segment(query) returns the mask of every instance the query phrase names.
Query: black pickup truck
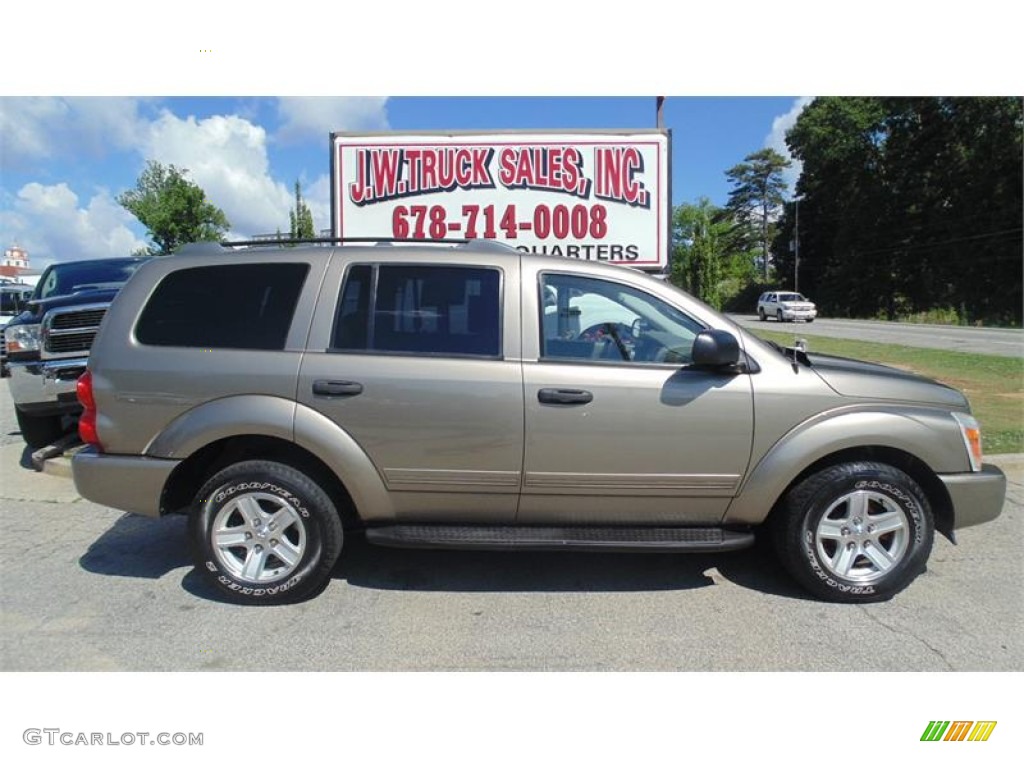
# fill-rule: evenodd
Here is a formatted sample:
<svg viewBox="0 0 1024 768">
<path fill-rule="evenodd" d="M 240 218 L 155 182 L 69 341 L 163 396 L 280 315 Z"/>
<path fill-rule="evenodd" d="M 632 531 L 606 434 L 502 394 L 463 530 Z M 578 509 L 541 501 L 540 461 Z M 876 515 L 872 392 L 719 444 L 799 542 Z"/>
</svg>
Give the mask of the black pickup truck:
<svg viewBox="0 0 1024 768">
<path fill-rule="evenodd" d="M 34 449 L 48 445 L 62 436 L 82 410 L 76 399 L 76 380 L 85 369 L 94 337 L 109 305 L 120 288 L 147 258 L 132 257 L 56 263 L 44 271 L 28 304 L 27 309 L 8 323 L 4 331 L 6 364 L 11 374 L 10 389 L 20 430 L 27 444 Z"/>
</svg>

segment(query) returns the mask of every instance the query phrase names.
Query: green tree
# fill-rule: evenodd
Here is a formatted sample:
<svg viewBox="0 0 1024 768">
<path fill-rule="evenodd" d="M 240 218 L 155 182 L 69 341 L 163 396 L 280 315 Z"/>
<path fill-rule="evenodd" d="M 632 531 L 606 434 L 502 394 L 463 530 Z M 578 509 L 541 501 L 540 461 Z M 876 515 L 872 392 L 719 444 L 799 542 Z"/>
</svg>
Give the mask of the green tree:
<svg viewBox="0 0 1024 768">
<path fill-rule="evenodd" d="M 867 317 L 882 315 L 892 318 L 933 310 L 954 311 L 964 320 L 1020 324 L 1022 312 L 1022 188 L 1022 137 L 1024 122 L 1020 97 L 988 97 L 818 98 L 803 111 L 786 138 L 792 154 L 804 163 L 797 190 L 800 194 L 801 285 L 830 314 Z M 791 208 L 776 247 L 782 248 L 793 225 Z"/>
<path fill-rule="evenodd" d="M 886 279 L 886 265 L 878 252 L 882 245 L 878 223 L 884 216 L 881 190 L 884 170 L 883 143 L 884 110 L 878 98 L 818 98 L 804 110 L 786 137 L 792 155 L 804 163 L 796 191 L 800 197 L 801 290 L 814 298 L 828 315 L 872 317 L 876 312 Z M 782 229 L 786 233 L 777 245 L 783 254 L 788 246 L 793 222 L 788 215 Z M 780 265 L 789 274 L 788 255 Z"/>
<path fill-rule="evenodd" d="M 154 244 L 149 249 L 150 254 L 167 254 L 190 242 L 220 240 L 231 226 L 223 211 L 208 201 L 204 191 L 186 177 L 187 169 L 179 169 L 172 165 L 165 166 L 150 160 L 136 183 L 135 189 L 124 192 L 116 198 L 118 203 L 135 216 L 147 229 L 147 234 Z"/>
<path fill-rule="evenodd" d="M 730 225 L 722 216 L 722 211 L 716 207 L 706 198 L 700 198 L 696 204 L 687 203 L 676 208 L 673 213 L 674 241 L 673 281 L 685 288 L 692 294 L 717 309 L 722 307 L 722 280 L 727 257 L 725 251 Z"/>
<path fill-rule="evenodd" d="M 290 220 L 290 237 L 293 239 L 311 239 L 315 237 L 315 233 L 312 215 L 301 194 L 301 187 L 299 181 L 295 181 L 295 209 L 289 212 Z"/>
<path fill-rule="evenodd" d="M 726 208 L 740 227 L 756 232 L 760 250 L 764 279 L 768 282 L 769 272 L 769 247 L 774 235 L 774 219 L 784 202 L 787 185 L 782 176 L 782 172 L 791 165 L 790 161 L 771 148 L 765 148 L 749 155 L 743 161 L 725 173 L 733 185 Z"/>
</svg>

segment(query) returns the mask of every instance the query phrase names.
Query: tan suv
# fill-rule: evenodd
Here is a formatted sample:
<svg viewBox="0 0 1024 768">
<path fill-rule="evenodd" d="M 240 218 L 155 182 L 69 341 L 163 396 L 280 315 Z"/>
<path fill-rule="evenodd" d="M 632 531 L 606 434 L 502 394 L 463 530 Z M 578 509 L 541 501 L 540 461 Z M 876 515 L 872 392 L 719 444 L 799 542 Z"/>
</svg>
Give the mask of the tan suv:
<svg viewBox="0 0 1024 768">
<path fill-rule="evenodd" d="M 522 253 L 489 243 L 398 245 L 232 249 L 200 245 L 141 266 L 109 309 L 79 387 L 82 437 L 91 445 L 72 461 L 76 486 L 87 499 L 144 515 L 187 513 L 197 569 L 238 602 L 269 604 L 307 598 L 325 587 L 341 551 L 345 529 L 363 528 L 373 544 L 404 547 L 712 552 L 746 547 L 759 529 L 770 531 L 783 563 L 802 585 L 823 599 L 856 602 L 890 598 L 923 571 L 936 529 L 952 538 L 954 529 L 995 519 L 1004 503 L 1005 479 L 998 469 L 982 463 L 979 429 L 961 392 L 891 368 L 769 346 L 682 291 L 627 268 Z"/>
</svg>

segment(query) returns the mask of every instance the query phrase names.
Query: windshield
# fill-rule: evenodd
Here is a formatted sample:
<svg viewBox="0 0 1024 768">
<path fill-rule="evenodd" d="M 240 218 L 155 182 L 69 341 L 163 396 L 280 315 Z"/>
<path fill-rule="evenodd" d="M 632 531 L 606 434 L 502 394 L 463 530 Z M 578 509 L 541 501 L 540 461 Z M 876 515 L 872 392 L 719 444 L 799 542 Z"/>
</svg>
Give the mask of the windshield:
<svg viewBox="0 0 1024 768">
<path fill-rule="evenodd" d="M 21 311 L 25 301 L 27 301 L 32 292 L 32 288 L 21 288 L 23 289 L 3 290 L 0 294 L 0 313 L 9 314 Z"/>
<path fill-rule="evenodd" d="M 786 293 L 779 295 L 779 300 L 782 301 L 807 301 L 801 294 L 795 293 Z"/>
<path fill-rule="evenodd" d="M 141 260 L 110 259 L 106 260 L 51 265 L 40 281 L 35 294 L 35 299 L 45 299 L 50 297 L 67 295 L 83 291 L 110 288 L 118 288 L 125 283 L 141 263 Z"/>
</svg>

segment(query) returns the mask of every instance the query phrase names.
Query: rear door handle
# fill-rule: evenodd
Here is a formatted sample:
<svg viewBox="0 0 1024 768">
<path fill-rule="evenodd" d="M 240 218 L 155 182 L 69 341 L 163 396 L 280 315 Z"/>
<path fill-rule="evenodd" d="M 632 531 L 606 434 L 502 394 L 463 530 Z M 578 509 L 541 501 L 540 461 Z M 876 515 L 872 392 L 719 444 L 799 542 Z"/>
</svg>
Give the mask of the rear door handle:
<svg viewBox="0 0 1024 768">
<path fill-rule="evenodd" d="M 539 402 L 550 404 L 585 404 L 593 401 L 593 396 L 591 392 L 583 390 L 571 389 L 544 388 L 539 390 L 538 395 Z"/>
<path fill-rule="evenodd" d="M 312 391 L 314 395 L 327 396 L 353 396 L 361 394 L 363 390 L 363 385 L 357 382 L 347 381 L 340 381 L 318 380 L 312 384 Z"/>
</svg>

